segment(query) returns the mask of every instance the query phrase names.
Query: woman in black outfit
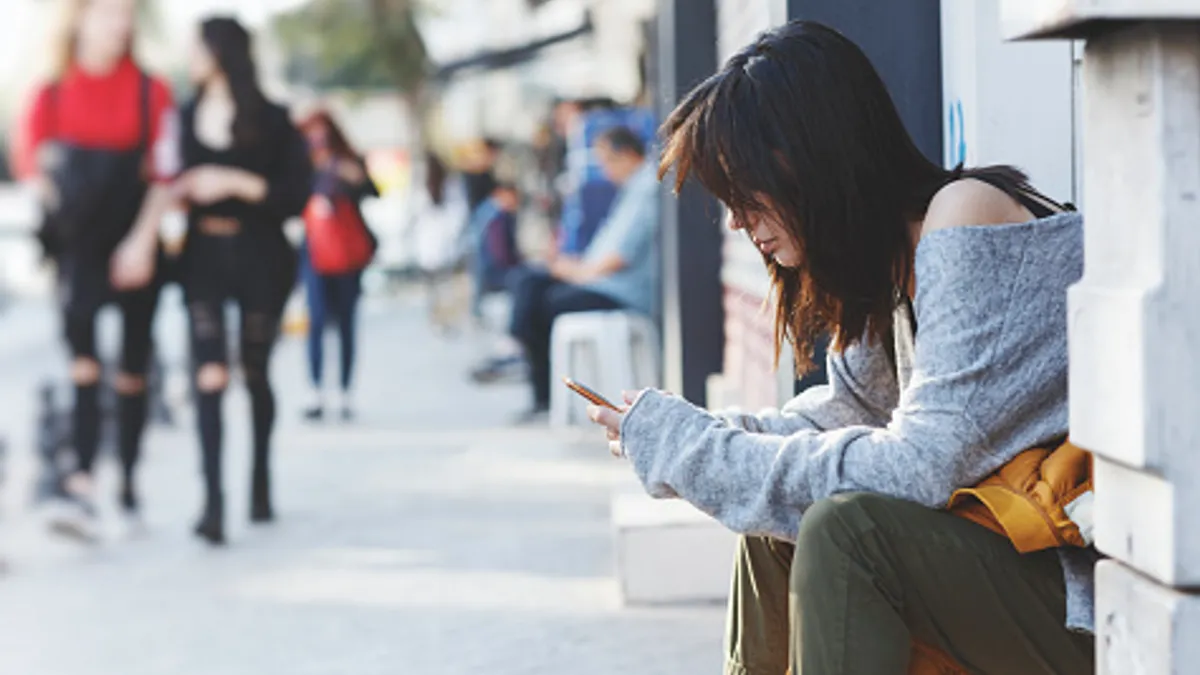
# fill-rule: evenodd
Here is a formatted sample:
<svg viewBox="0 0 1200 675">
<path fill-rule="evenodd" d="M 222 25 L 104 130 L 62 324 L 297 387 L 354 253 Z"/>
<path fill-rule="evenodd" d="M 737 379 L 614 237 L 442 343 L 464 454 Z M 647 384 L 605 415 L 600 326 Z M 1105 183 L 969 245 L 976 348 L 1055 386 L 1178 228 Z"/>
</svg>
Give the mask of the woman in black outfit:
<svg viewBox="0 0 1200 675">
<path fill-rule="evenodd" d="M 283 221 L 301 213 L 310 195 L 312 169 L 305 142 L 282 107 L 267 101 L 258 85 L 249 32 L 232 18 L 216 18 L 203 22 L 190 69 L 198 90 L 197 97 L 181 113 L 184 173 L 176 185 L 176 196 L 188 206 L 188 236 L 182 257 L 182 274 L 189 314 L 193 357 L 197 365 L 198 417 L 207 502 L 195 532 L 212 544 L 224 543 L 221 473 L 222 435 L 221 399 L 230 379 L 224 308 L 230 300 L 238 305 L 240 317 L 240 362 L 252 404 L 254 454 L 250 517 L 255 524 L 272 521 L 269 469 L 270 438 L 275 418 L 275 401 L 268 377 L 268 360 L 277 336 L 280 319 L 296 273 L 296 253 L 283 234 Z"/>
</svg>

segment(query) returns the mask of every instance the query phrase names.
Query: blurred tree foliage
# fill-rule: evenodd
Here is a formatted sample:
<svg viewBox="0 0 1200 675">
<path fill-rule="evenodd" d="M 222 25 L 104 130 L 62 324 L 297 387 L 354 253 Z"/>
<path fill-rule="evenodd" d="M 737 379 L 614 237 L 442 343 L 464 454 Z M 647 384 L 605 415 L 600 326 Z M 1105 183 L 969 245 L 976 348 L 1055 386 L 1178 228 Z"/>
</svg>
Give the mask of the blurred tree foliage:
<svg viewBox="0 0 1200 675">
<path fill-rule="evenodd" d="M 413 102 L 417 100 L 428 70 L 427 48 L 417 26 L 417 14 L 425 8 L 419 0 L 310 0 L 296 10 L 282 14 L 275 19 L 273 28 L 288 54 L 288 76 L 292 81 L 321 89 L 394 89 Z"/>
</svg>

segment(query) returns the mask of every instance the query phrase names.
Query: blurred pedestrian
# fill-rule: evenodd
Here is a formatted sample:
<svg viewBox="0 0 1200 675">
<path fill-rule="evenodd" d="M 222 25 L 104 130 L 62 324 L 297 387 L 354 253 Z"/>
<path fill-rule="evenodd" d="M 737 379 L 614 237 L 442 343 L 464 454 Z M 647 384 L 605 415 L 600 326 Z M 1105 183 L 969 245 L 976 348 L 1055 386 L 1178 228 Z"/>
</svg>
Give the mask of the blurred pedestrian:
<svg viewBox="0 0 1200 675">
<path fill-rule="evenodd" d="M 503 145 L 498 139 L 488 137 L 481 140 L 477 153 L 472 156 L 471 161 L 464 172 L 464 178 L 467 195 L 468 206 L 472 214 L 490 197 L 497 185 L 495 174 L 496 166 L 503 151 Z"/>
<path fill-rule="evenodd" d="M 296 276 L 297 256 L 281 229 L 285 219 L 301 215 L 311 193 L 313 173 L 308 147 L 284 108 L 267 100 L 259 85 L 248 31 L 233 18 L 214 18 L 204 21 L 191 57 L 190 74 L 199 91 L 181 114 L 185 172 L 175 185 L 176 196 L 188 206 L 188 235 L 183 254 L 183 281 L 188 307 L 198 395 L 197 412 L 205 482 L 205 507 L 195 533 L 214 545 L 224 543 L 224 504 L 221 473 L 222 443 L 222 397 L 230 379 L 225 310 L 227 301 L 238 304 L 241 369 L 252 401 L 253 457 L 250 521 L 261 524 L 274 519 L 270 493 L 269 447 L 275 419 L 275 399 L 268 377 L 269 356 L 277 338 L 282 313 Z"/>
<path fill-rule="evenodd" d="M 101 418 L 100 384 L 102 370 L 96 350 L 95 319 L 102 306 L 114 305 L 121 311 L 123 322 L 121 357 L 115 381 L 118 446 L 122 469 L 119 499 L 122 514 L 136 520 L 140 508 L 134 477 L 147 416 L 146 375 L 152 344 L 152 323 L 158 300 L 159 223 L 171 202 L 166 184 L 178 169 L 172 96 L 167 83 L 144 72 L 134 57 L 136 0 L 67 0 L 55 45 L 52 79 L 38 90 L 26 115 L 17 143 L 16 167 L 21 176 L 34 184 L 45 215 L 38 236 L 47 257 L 56 264 L 64 331 L 71 352 L 74 399 L 70 433 L 76 466 L 58 488 L 60 500 L 51 520 L 54 531 L 89 540 L 96 536 L 93 472 L 100 440 Z"/>
<path fill-rule="evenodd" d="M 489 199 L 481 204 L 472 220 L 470 233 L 472 245 L 470 260 L 473 288 L 471 309 L 473 317 L 478 321 L 482 321 L 482 301 L 488 294 L 505 290 L 508 273 L 521 264 L 522 258 L 517 242 L 517 216 L 520 205 L 520 196 L 516 186 L 510 183 L 502 183 L 497 185 Z"/>
<path fill-rule="evenodd" d="M 464 182 L 460 176 L 452 174 L 436 153 L 429 152 L 425 160 L 425 189 L 416 191 L 415 223 L 417 262 L 422 272 L 427 290 L 430 321 L 440 330 L 446 332 L 453 330 L 454 304 L 448 283 L 462 265 L 463 255 L 459 245 L 468 215 L 468 209 Z"/>
<path fill-rule="evenodd" d="M 322 391 L 324 333 L 327 315 L 332 311 L 340 338 L 340 414 L 345 421 L 353 418 L 352 387 L 355 358 L 356 316 L 361 290 L 361 274 L 378 246 L 366 223 L 359 205 L 363 199 L 379 196 L 379 192 L 367 171 L 365 163 L 327 111 L 318 111 L 299 125 L 306 138 L 316 172 L 312 197 L 305 215 L 307 237 L 300 256 L 301 274 L 306 291 L 309 320 L 308 349 L 311 399 L 303 417 L 313 421 L 323 419 L 325 409 Z"/>
</svg>

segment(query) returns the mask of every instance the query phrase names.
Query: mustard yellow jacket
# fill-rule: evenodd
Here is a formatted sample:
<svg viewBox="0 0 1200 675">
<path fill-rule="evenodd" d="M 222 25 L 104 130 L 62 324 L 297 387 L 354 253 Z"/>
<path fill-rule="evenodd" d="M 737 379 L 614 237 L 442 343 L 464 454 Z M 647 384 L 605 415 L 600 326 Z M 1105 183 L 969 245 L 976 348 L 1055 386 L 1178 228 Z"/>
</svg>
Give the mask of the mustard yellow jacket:
<svg viewBox="0 0 1200 675">
<path fill-rule="evenodd" d="M 1089 515 L 1085 517 L 1077 506 L 1088 498 L 1093 489 L 1092 455 L 1067 441 L 1060 444 L 1025 451 L 976 486 L 955 491 L 948 505 L 949 511 L 990 529 L 1008 538 L 1021 553 L 1067 546 L 1088 546 L 1091 542 Z M 970 675 L 967 671 L 946 654 L 928 645 L 914 642 L 908 675 Z"/>
</svg>

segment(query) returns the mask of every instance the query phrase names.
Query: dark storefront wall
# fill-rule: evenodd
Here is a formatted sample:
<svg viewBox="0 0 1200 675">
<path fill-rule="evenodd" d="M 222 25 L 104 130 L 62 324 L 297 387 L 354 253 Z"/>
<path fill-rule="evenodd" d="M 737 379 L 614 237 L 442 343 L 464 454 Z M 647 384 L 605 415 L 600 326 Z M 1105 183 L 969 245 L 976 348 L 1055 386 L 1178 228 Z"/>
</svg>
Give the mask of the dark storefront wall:
<svg viewBox="0 0 1200 675">
<path fill-rule="evenodd" d="M 903 119 L 919 148 L 932 160 L 940 164 L 943 156 L 940 1 L 934 0 L 788 0 L 788 18 L 819 21 L 837 29 L 859 45 L 871 60 L 889 89 Z M 946 0 L 956 2 L 971 0 Z"/>
<path fill-rule="evenodd" d="M 722 235 L 719 223 L 721 210 L 718 204 L 696 184 L 689 181 L 677 197 L 670 192 L 668 179 L 662 190 L 663 312 L 663 355 L 665 387 L 700 405 L 706 405 L 706 377 L 720 371 L 724 340 L 720 276 Z M 715 71 L 717 63 L 715 4 L 696 0 L 659 0 L 657 36 L 658 61 L 650 76 L 660 120 L 665 118 L 683 96 Z"/>
</svg>

